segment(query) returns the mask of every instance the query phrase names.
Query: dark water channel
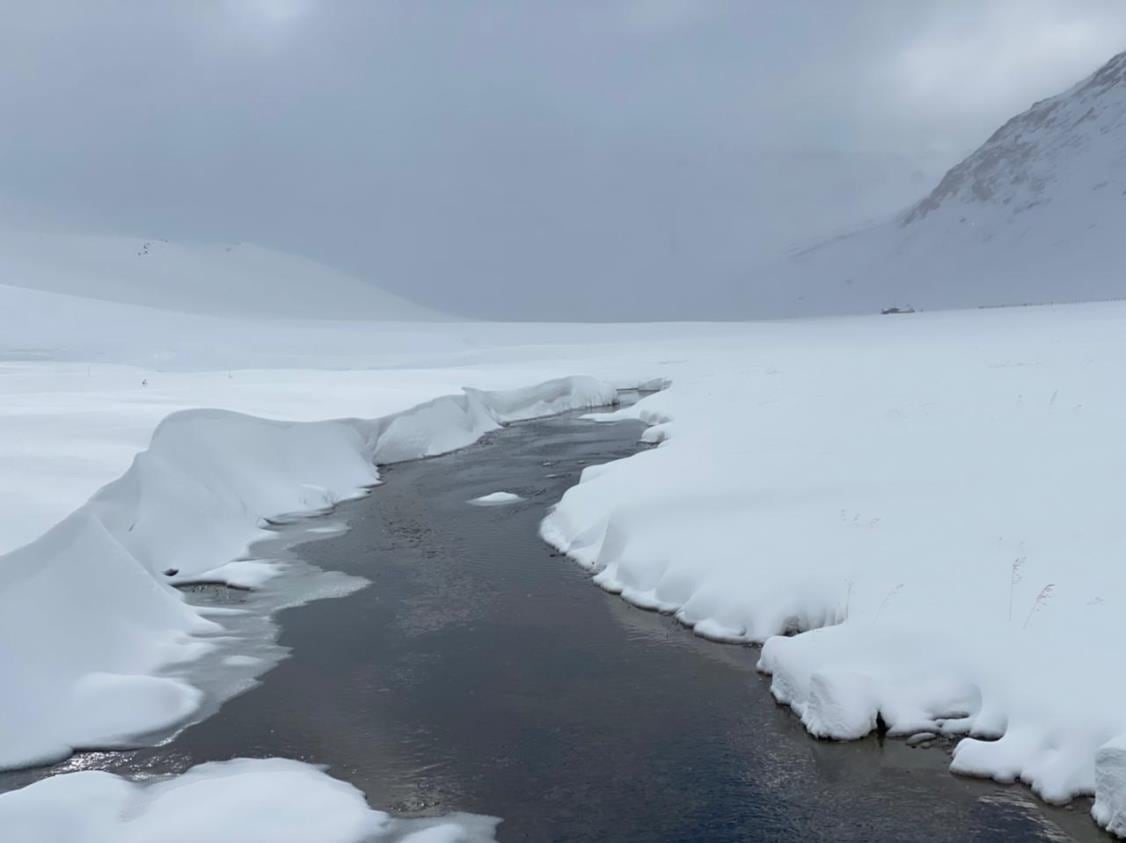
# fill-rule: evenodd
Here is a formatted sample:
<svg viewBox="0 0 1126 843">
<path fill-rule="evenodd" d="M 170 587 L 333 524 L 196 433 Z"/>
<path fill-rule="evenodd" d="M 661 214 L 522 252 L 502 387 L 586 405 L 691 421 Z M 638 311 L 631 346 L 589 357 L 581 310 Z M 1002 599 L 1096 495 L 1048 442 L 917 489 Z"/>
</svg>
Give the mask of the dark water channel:
<svg viewBox="0 0 1126 843">
<path fill-rule="evenodd" d="M 788 710 L 775 706 L 754 666 L 756 650 L 702 641 L 666 617 L 640 611 L 595 588 L 577 565 L 553 554 L 537 537 L 538 522 L 584 467 L 637 451 L 640 425 L 564 417 L 513 426 L 460 453 L 385 469 L 386 484 L 340 510 L 349 532 L 300 545 L 295 554 L 320 567 L 365 576 L 372 585 L 341 599 L 323 600 L 280 613 L 281 643 L 293 651 L 259 686 L 229 701 L 212 717 L 186 730 L 166 746 L 105 755 L 94 765 L 119 771 L 175 772 L 206 760 L 278 755 L 328 765 L 330 773 L 363 789 L 371 805 L 400 814 L 482 813 L 503 817 L 502 841 L 957 840 L 1103 840 L 1078 802 L 1073 810 L 1046 809 L 1023 790 L 952 777 L 943 750 L 913 749 L 898 741 L 835 744 L 811 740 Z M 526 498 L 508 506 L 472 507 L 468 500 L 500 489 Z"/>
</svg>

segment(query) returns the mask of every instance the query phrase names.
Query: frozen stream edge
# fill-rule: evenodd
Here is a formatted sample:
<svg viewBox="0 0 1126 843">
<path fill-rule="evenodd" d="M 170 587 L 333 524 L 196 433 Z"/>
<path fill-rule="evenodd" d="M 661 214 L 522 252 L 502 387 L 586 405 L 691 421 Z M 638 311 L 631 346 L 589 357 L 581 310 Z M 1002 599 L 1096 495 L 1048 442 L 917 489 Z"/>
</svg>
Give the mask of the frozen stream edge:
<svg viewBox="0 0 1126 843">
<path fill-rule="evenodd" d="M 22 644 L 5 650 L 0 670 L 8 679 L 10 716 L 0 719 L 0 770 L 36 766 L 65 758 L 78 749 L 121 749 L 157 735 L 164 741 L 241 690 L 285 654 L 274 642 L 277 628 L 266 612 L 191 604 L 175 586 L 209 583 L 237 586 L 260 585 L 281 571 L 248 551 L 274 525 L 328 512 L 340 501 L 365 495 L 379 480 L 377 465 L 421 458 L 461 448 L 509 422 L 617 404 L 617 389 L 589 377 L 568 377 L 522 389 L 488 392 L 468 389 L 381 419 L 292 423 L 214 410 L 181 411 L 165 418 L 124 476 L 100 489 L 89 502 L 37 540 L 0 558 L 0 638 Z M 91 771 L 60 774 L 0 797 L 0 824 L 45 838 L 78 824 L 85 839 L 120 839 L 114 811 L 127 813 L 134 786 L 112 774 Z M 321 597 L 340 596 L 364 585 L 358 579 L 306 569 L 293 578 L 309 590 L 294 589 L 266 611 Z M 229 779 L 230 792 L 257 791 L 260 767 L 206 765 L 210 769 L 184 774 L 182 790 L 197 782 L 205 790 L 214 777 Z M 306 784 L 284 798 L 285 788 L 271 787 L 270 806 L 291 802 L 297 811 L 333 786 L 328 776 L 311 767 L 296 776 Z M 352 814 L 364 836 L 372 834 L 371 816 L 386 817 L 364 806 Z M 217 827 L 231 833 L 223 818 L 240 802 L 219 803 Z M 360 839 L 348 829 L 321 839 Z M 193 667 L 210 674 L 196 686 Z M 149 835 L 165 820 L 154 813 Z M 20 634 L 28 628 L 43 629 L 41 637 Z M 292 770 L 264 772 L 291 778 Z"/>
</svg>

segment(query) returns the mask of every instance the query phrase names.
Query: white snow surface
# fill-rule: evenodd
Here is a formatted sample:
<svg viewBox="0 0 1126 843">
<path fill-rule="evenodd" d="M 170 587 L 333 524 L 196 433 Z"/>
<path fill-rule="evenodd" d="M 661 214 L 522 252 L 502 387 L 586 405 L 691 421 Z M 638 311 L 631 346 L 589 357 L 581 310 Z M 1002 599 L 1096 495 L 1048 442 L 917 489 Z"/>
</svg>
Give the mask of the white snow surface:
<svg viewBox="0 0 1126 843">
<path fill-rule="evenodd" d="M 476 505 L 485 506 L 505 505 L 517 502 L 523 499 L 520 495 L 505 491 L 496 491 L 470 500 L 469 503 Z"/>
<path fill-rule="evenodd" d="M 871 732 L 881 717 L 895 735 L 932 731 L 966 736 L 957 746 L 951 769 L 1006 781 L 1020 779 L 1051 802 L 1100 791 L 1096 816 L 1122 832 L 1122 737 L 1126 732 L 1126 674 L 1118 669 L 1114 649 L 1126 634 L 1126 525 L 1120 513 L 1126 494 L 1126 445 L 1119 362 L 1126 351 L 1126 306 L 1118 303 L 762 324 L 737 355 L 676 379 L 670 389 L 623 411 L 651 422 L 647 438 L 662 444 L 623 461 L 588 469 L 543 524 L 543 537 L 591 570 L 599 584 L 638 605 L 675 613 L 700 634 L 723 641 L 764 642 L 759 667 L 773 675 L 772 690 L 816 736 L 853 740 Z"/>
<path fill-rule="evenodd" d="M 376 843 L 393 840 L 403 843 L 473 843 L 494 840 L 495 819 L 461 815 L 426 821 L 400 821 L 369 807 L 360 791 L 310 765 L 282 759 L 237 759 L 199 765 L 180 775 L 141 782 L 94 770 L 53 776 L 15 792 L 0 794 L 0 828 L 11 843 L 201 843 Z"/>
<path fill-rule="evenodd" d="M 816 735 L 845 739 L 865 735 L 881 717 L 895 734 L 964 734 L 953 761 L 955 771 L 1026 781 L 1047 800 L 1096 793 L 1095 818 L 1121 834 L 1126 681 L 1111 650 L 1126 633 L 1123 501 L 1126 479 L 1119 364 L 1126 353 L 1126 305 L 1116 303 L 729 325 L 534 325 L 326 323 L 203 317 L 0 287 L 0 607 L 0 674 L 4 679 L 0 762 L 21 765 L 180 721 L 198 705 L 196 689 L 167 673 L 168 665 L 196 656 L 222 616 L 200 617 L 168 582 L 208 574 L 243 556 L 266 517 L 323 510 L 379 481 L 375 464 L 460 448 L 505 420 L 606 402 L 615 388 L 668 382 L 669 388 L 615 414 L 644 419 L 652 447 L 626 460 L 588 469 L 543 525 L 544 536 L 593 571 L 599 583 L 639 605 L 675 612 L 700 633 L 721 640 L 764 642 L 760 665 L 773 674 L 773 690 Z"/>
<path fill-rule="evenodd" d="M 1093 806 L 1092 813 L 1097 823 L 1111 833 L 1121 837 L 1126 837 L 1126 736 L 1119 736 L 1099 749 L 1096 758 L 1096 779 L 1095 802 Z"/>
</svg>

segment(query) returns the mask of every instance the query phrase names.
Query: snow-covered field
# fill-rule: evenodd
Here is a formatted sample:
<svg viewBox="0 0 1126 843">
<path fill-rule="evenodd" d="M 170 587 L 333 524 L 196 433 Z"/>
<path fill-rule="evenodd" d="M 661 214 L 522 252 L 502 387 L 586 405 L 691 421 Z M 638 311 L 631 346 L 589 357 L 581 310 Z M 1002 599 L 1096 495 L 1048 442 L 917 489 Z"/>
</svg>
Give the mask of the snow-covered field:
<svg viewBox="0 0 1126 843">
<path fill-rule="evenodd" d="M 1126 835 L 1126 712 L 1120 704 L 1126 684 L 1112 648 L 1126 634 L 1120 505 L 1126 485 L 1118 363 L 1126 350 L 1126 305 L 1110 304 L 717 326 L 529 326 L 265 322 L 178 314 L 0 286 L 0 640 L 0 670 L 6 690 L 0 727 L 0 764 L 27 764 L 174 722 L 193 711 L 199 692 L 166 668 L 199 652 L 221 617 L 202 617 L 169 584 L 242 556 L 270 515 L 323 508 L 378 481 L 374 463 L 406 459 L 463 446 L 502 421 L 605 402 L 614 388 L 668 380 L 670 387 L 621 412 L 651 421 L 646 437 L 659 446 L 618 463 L 590 469 L 544 524 L 544 536 L 595 572 L 598 582 L 640 605 L 675 612 L 702 634 L 724 640 L 763 641 L 762 667 L 772 673 L 774 690 L 817 736 L 856 739 L 882 723 L 898 734 L 929 730 L 965 735 L 952 762 L 956 771 L 1024 780 L 1052 801 L 1098 790 L 1097 819 Z M 53 784 L 63 802 L 104 788 L 113 801 L 136 798 L 133 784 L 88 778 L 72 787 Z M 0 797 L 6 810 L 31 795 Z"/>
</svg>

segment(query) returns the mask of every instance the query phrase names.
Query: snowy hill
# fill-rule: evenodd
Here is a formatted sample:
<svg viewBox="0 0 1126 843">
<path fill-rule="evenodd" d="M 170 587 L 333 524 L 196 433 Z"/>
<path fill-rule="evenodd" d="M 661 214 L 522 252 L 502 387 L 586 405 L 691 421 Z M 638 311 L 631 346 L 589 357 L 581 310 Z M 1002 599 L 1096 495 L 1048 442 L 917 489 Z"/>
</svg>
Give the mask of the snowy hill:
<svg viewBox="0 0 1126 843">
<path fill-rule="evenodd" d="M 1122 53 L 1069 91 L 1037 103 L 1002 126 L 986 143 L 950 171 L 927 197 L 889 222 L 829 241 L 758 272 L 769 292 L 745 303 L 754 315 L 874 311 L 889 307 L 941 308 L 1112 299 L 1126 296 L 1126 247 L 1122 236 L 1126 229 L 1126 53 Z"/>
<path fill-rule="evenodd" d="M 161 240 L 0 230 L 0 284 L 184 312 L 231 315 L 257 315 L 314 318 L 414 321 L 441 318 L 439 314 L 383 290 L 363 280 L 298 256 L 275 251 L 249 244 L 191 245 Z"/>
</svg>

